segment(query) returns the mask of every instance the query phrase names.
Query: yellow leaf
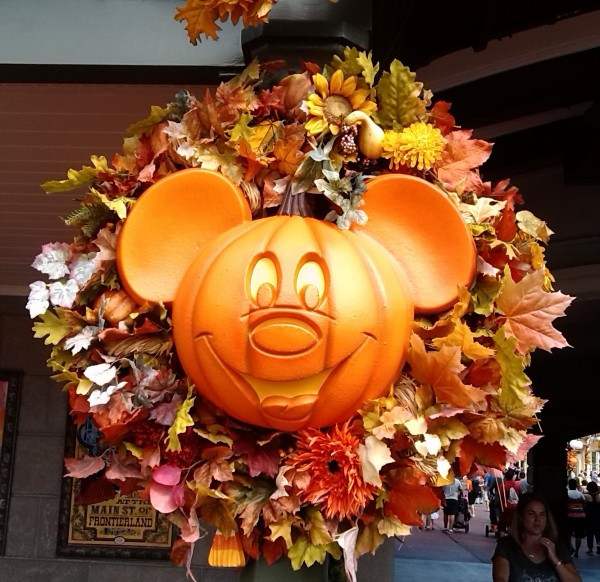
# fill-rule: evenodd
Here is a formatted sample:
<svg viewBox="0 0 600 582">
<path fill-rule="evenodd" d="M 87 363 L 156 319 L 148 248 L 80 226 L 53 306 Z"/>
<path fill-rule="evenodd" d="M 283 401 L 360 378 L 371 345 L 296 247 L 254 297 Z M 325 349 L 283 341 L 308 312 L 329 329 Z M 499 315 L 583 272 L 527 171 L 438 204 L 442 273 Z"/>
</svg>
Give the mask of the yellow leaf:
<svg viewBox="0 0 600 582">
<path fill-rule="evenodd" d="M 432 344 L 439 349 L 445 346 L 456 346 L 460 347 L 463 354 L 472 360 L 474 360 L 491 357 L 495 351 L 486 347 L 475 341 L 473 334 L 467 325 L 463 322 L 458 321 L 456 324 L 452 333 L 445 337 L 433 339 Z"/>
<path fill-rule="evenodd" d="M 232 129 L 230 135 L 230 142 L 234 143 L 242 139 L 249 139 L 252 135 L 252 130 L 248 125 L 253 119 L 251 115 L 245 112 L 243 112 L 240 116 L 239 120 Z"/>
<path fill-rule="evenodd" d="M 461 439 L 469 433 L 469 430 L 463 422 L 455 418 L 443 417 L 431 421 L 429 428 L 429 432 L 437 435 L 440 439 L 444 448 L 448 447 L 451 441 Z"/>
<path fill-rule="evenodd" d="M 66 335 L 72 331 L 71 326 L 48 310 L 40 316 L 43 322 L 37 322 L 33 324 L 34 338 L 41 338 L 45 336 L 49 336 L 44 340 L 45 345 L 57 345 Z"/>
<path fill-rule="evenodd" d="M 178 438 L 178 435 L 184 433 L 188 427 L 194 425 L 194 421 L 189 413 L 194 403 L 195 397 L 191 396 L 193 387 L 189 386 L 187 398 L 179 404 L 176 416 L 172 426 L 168 429 L 168 442 L 167 451 L 181 451 L 181 444 Z"/>
<path fill-rule="evenodd" d="M 67 191 L 91 182 L 97 177 L 98 173 L 109 172 L 106 158 L 103 156 L 91 156 L 91 161 L 94 167 L 88 166 L 82 166 L 81 170 L 69 169 L 67 173 L 67 180 L 45 181 L 41 186 L 44 191 L 48 193 Z"/>
<path fill-rule="evenodd" d="M 481 197 L 473 204 L 460 203 L 460 212 L 465 216 L 466 222 L 480 224 L 487 220 L 489 220 L 499 216 L 506 205 L 506 201 L 500 201 L 486 197 Z"/>
<path fill-rule="evenodd" d="M 500 328 L 493 337 L 497 348 L 496 360 L 500 366 L 502 372 L 501 385 L 499 393 L 499 402 L 501 407 L 507 412 L 520 408 L 529 397 L 529 392 L 528 387 L 532 384 L 530 380 L 524 372 L 525 365 L 525 361 L 523 357 L 515 353 L 516 338 L 512 337 L 507 338 L 504 333 L 504 329 Z"/>
<path fill-rule="evenodd" d="M 504 428 L 501 421 L 495 418 L 487 417 L 470 423 L 469 426 L 471 436 L 476 440 L 483 443 L 493 443 L 500 440 L 504 433 Z"/>
<path fill-rule="evenodd" d="M 92 188 L 90 190 L 93 194 L 97 195 L 104 205 L 117 214 L 120 219 L 125 219 L 127 216 L 127 205 L 131 204 L 135 200 L 124 196 L 118 197 L 112 200 L 105 195 Z"/>
<path fill-rule="evenodd" d="M 211 425 L 206 427 L 207 431 L 201 428 L 195 428 L 194 432 L 198 434 L 205 439 L 211 442 L 216 444 L 220 443 L 224 443 L 230 446 L 234 445 L 233 444 L 233 439 L 230 437 L 217 431 L 213 432 L 210 430 L 213 425 Z M 220 429 L 219 425 L 214 425 Z"/>
<path fill-rule="evenodd" d="M 516 218 L 518 226 L 522 231 L 543 242 L 548 242 L 549 238 L 553 233 L 553 231 L 547 227 L 546 223 L 538 218 L 529 211 L 524 210 L 516 213 Z"/>
<path fill-rule="evenodd" d="M 142 459 L 143 455 L 143 449 L 133 443 L 124 441 L 123 443 L 125 447 L 128 451 L 132 453 L 132 455 L 138 459 Z"/>
<path fill-rule="evenodd" d="M 168 106 L 164 108 L 157 106 L 151 106 L 151 111 L 148 117 L 132 124 L 126 130 L 129 135 L 139 135 L 144 133 L 151 129 L 156 125 L 164 121 L 170 112 L 170 107 Z"/>
<path fill-rule="evenodd" d="M 299 536 L 288 552 L 288 557 L 290 558 L 293 570 L 298 570 L 305 564 L 308 568 L 315 563 L 323 564 L 327 553 L 331 554 L 334 558 L 339 559 L 341 555 L 341 551 L 337 543 L 334 542 L 326 545 L 311 545 L 305 537 Z"/>
<path fill-rule="evenodd" d="M 410 535 L 410 527 L 400 522 L 396 516 L 392 516 L 385 517 L 377 523 L 377 528 L 379 533 L 388 537 L 394 536 L 401 535 L 401 536 Z"/>
<path fill-rule="evenodd" d="M 316 546 L 322 545 L 326 545 L 334 541 L 327 528 L 324 518 L 320 511 L 314 507 L 309 506 L 306 511 L 305 529 L 307 530 L 310 539 L 310 543 Z"/>
<path fill-rule="evenodd" d="M 288 549 L 293 545 L 291 531 L 292 526 L 299 522 L 298 518 L 290 514 L 286 514 L 286 517 L 279 521 L 268 525 L 272 533 L 266 538 L 273 541 L 280 537 L 284 540 Z"/>
<path fill-rule="evenodd" d="M 202 148 L 201 147 L 195 157 L 203 168 L 216 171 L 221 170 L 222 173 L 231 179 L 234 183 L 239 184 L 243 176 L 243 167 L 239 156 L 234 151 L 228 150 L 223 153 L 221 153 L 216 145 L 212 144 Z"/>
<path fill-rule="evenodd" d="M 358 557 L 368 552 L 374 554 L 378 547 L 382 544 L 385 539 L 385 534 L 380 533 L 378 526 L 378 524 L 375 520 L 361 528 L 361 529 L 357 538 L 356 551 Z"/>
<path fill-rule="evenodd" d="M 374 83 L 375 78 L 378 73 L 379 69 L 379 63 L 374 65 L 372 61 L 372 50 L 368 53 L 364 52 L 360 52 L 357 58 L 357 63 L 362 66 L 363 69 L 361 73 L 368 85 L 372 87 Z"/>
</svg>

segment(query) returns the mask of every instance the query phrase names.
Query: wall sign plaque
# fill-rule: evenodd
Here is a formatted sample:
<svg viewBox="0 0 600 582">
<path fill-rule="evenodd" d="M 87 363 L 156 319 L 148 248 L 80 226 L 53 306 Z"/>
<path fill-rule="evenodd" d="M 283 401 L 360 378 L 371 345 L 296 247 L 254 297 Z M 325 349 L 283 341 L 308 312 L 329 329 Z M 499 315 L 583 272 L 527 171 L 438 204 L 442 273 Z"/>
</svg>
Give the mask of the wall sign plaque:
<svg viewBox="0 0 600 582">
<path fill-rule="evenodd" d="M 68 478 L 64 481 L 59 528 L 58 554 L 79 557 L 127 557 L 149 559 L 167 559 L 173 537 L 173 526 L 165 516 L 154 509 L 148 501 L 140 498 L 139 492 L 118 492 L 118 486 L 103 478 L 87 479 Z M 89 420 L 81 426 L 68 428 L 65 455 L 78 458 L 86 454 L 98 456 L 104 452 L 97 444 L 98 432 Z M 95 498 L 107 497 L 111 495 L 110 499 L 93 502 Z"/>
</svg>

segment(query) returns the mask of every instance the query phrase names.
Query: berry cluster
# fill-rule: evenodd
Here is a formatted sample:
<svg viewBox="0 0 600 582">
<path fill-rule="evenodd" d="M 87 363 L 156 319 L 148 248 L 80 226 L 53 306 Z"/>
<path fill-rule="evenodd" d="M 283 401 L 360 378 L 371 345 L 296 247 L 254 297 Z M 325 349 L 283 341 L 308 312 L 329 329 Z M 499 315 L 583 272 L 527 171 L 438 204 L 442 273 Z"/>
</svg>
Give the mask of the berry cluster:
<svg viewBox="0 0 600 582">
<path fill-rule="evenodd" d="M 339 144 L 341 152 L 344 156 L 351 156 L 357 153 L 358 147 L 356 141 L 358 134 L 358 126 L 354 125 L 346 126 L 348 125 L 343 125 L 340 132 L 341 138 Z"/>
<path fill-rule="evenodd" d="M 165 428 L 150 421 L 142 421 L 140 422 L 132 423 L 128 426 L 132 434 L 133 440 L 136 445 L 143 448 L 156 446 L 159 442 Z"/>
</svg>

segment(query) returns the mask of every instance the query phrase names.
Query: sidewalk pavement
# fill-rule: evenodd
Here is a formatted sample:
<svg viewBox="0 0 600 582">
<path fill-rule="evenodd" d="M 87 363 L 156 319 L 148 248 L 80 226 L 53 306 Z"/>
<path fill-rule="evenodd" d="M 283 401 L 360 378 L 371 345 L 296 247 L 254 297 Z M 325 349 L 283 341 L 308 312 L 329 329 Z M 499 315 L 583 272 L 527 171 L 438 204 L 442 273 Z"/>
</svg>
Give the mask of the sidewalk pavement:
<svg viewBox="0 0 600 582">
<path fill-rule="evenodd" d="M 410 582 L 423 580 L 434 582 L 492 581 L 491 557 L 494 551 L 496 540 L 493 534 L 485 535 L 486 526 L 489 522 L 489 515 L 485 510 L 483 505 L 475 505 L 475 517 L 470 520 L 468 534 L 463 530 L 457 530 L 452 534 L 442 533 L 443 521 L 440 511 L 440 518 L 435 523 L 433 531 L 413 529 L 412 535 L 405 537 L 403 542 L 397 540 L 394 555 L 394 582 Z M 600 555 L 586 555 L 587 544 L 584 539 L 578 556 L 574 561 L 584 582 L 600 582 Z"/>
</svg>

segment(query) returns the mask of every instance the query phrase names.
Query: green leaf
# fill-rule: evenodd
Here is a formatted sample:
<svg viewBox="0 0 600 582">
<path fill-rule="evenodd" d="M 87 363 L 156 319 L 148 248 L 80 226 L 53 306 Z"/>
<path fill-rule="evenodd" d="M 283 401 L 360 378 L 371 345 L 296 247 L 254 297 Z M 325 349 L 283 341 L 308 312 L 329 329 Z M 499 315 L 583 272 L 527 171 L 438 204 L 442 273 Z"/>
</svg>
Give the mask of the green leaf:
<svg viewBox="0 0 600 582">
<path fill-rule="evenodd" d="M 86 237 L 92 238 L 97 232 L 113 215 L 112 211 L 99 200 L 90 204 L 83 204 L 64 219 L 65 224 L 69 226 L 75 226 L 79 228 Z"/>
<path fill-rule="evenodd" d="M 68 169 L 66 180 L 45 181 L 41 186 L 44 191 L 48 193 L 67 191 L 91 182 L 96 178 L 99 173 L 105 173 L 109 171 L 106 158 L 103 156 L 91 156 L 91 161 L 94 166 L 82 166 L 81 170 Z"/>
<path fill-rule="evenodd" d="M 48 335 L 44 342 L 47 345 L 51 344 L 56 345 L 72 330 L 71 326 L 49 310 L 40 316 L 43 322 L 36 322 L 33 327 L 34 335 L 35 338 L 41 338 Z"/>
<path fill-rule="evenodd" d="M 364 66 L 359 61 L 360 52 L 354 47 L 344 47 L 343 59 L 337 55 L 334 56 L 331 63 L 331 67 L 335 70 L 342 70 L 346 78 L 350 76 L 358 76 L 363 72 Z"/>
<path fill-rule="evenodd" d="M 249 140 L 252 136 L 252 129 L 248 125 L 253 119 L 251 115 L 245 112 L 240 115 L 239 120 L 232 129 L 230 135 L 230 142 L 235 142 L 243 138 L 244 139 Z"/>
<path fill-rule="evenodd" d="M 516 213 L 516 218 L 519 229 L 528 234 L 536 239 L 546 243 L 554 232 L 547 227 L 546 223 L 538 218 L 529 211 L 524 210 Z"/>
<path fill-rule="evenodd" d="M 188 391 L 187 398 L 178 405 L 176 417 L 172 425 L 168 431 L 168 442 L 167 451 L 181 451 L 181 444 L 177 435 L 184 433 L 188 427 L 194 425 L 194 421 L 189 413 L 194 403 L 195 397 L 191 396 L 193 388 L 190 384 Z"/>
<path fill-rule="evenodd" d="M 306 527 L 311 543 L 317 546 L 322 545 L 326 545 L 334 541 L 328 530 L 322 513 L 314 507 L 309 506 L 306 510 Z"/>
<path fill-rule="evenodd" d="M 425 103 L 419 98 L 423 87 L 422 83 L 415 82 L 415 74 L 397 60 L 393 60 L 389 72 L 384 72 L 376 88 L 379 110 L 374 113 L 373 118 L 378 124 L 387 129 L 397 126 L 407 126 L 416 121 L 425 114 Z"/>
<path fill-rule="evenodd" d="M 129 135 L 141 135 L 166 119 L 170 113 L 170 106 L 163 108 L 159 106 L 151 106 L 151 111 L 149 116 L 130 125 L 126 130 Z"/>
<path fill-rule="evenodd" d="M 492 277 L 482 276 L 477 279 L 477 284 L 471 292 L 471 297 L 475 313 L 486 316 L 490 315 L 495 307 L 494 302 L 502 289 L 503 285 L 502 281 Z"/>
<path fill-rule="evenodd" d="M 327 553 L 329 553 L 336 559 L 341 558 L 341 550 L 337 543 L 334 542 L 329 544 L 313 545 L 304 537 L 300 536 L 288 551 L 288 557 L 290 558 L 293 570 L 298 570 L 305 564 L 308 568 L 316 562 L 323 565 Z"/>
<path fill-rule="evenodd" d="M 495 358 L 500 366 L 502 373 L 501 384 L 499 394 L 499 403 L 506 412 L 510 412 L 521 407 L 526 399 L 530 397 L 528 388 L 531 384 L 531 381 L 524 372 L 525 364 L 525 359 L 515 352 L 517 339 L 514 337 L 505 337 L 504 330 L 502 326 L 493 336 L 497 348 L 497 352 Z"/>
</svg>

